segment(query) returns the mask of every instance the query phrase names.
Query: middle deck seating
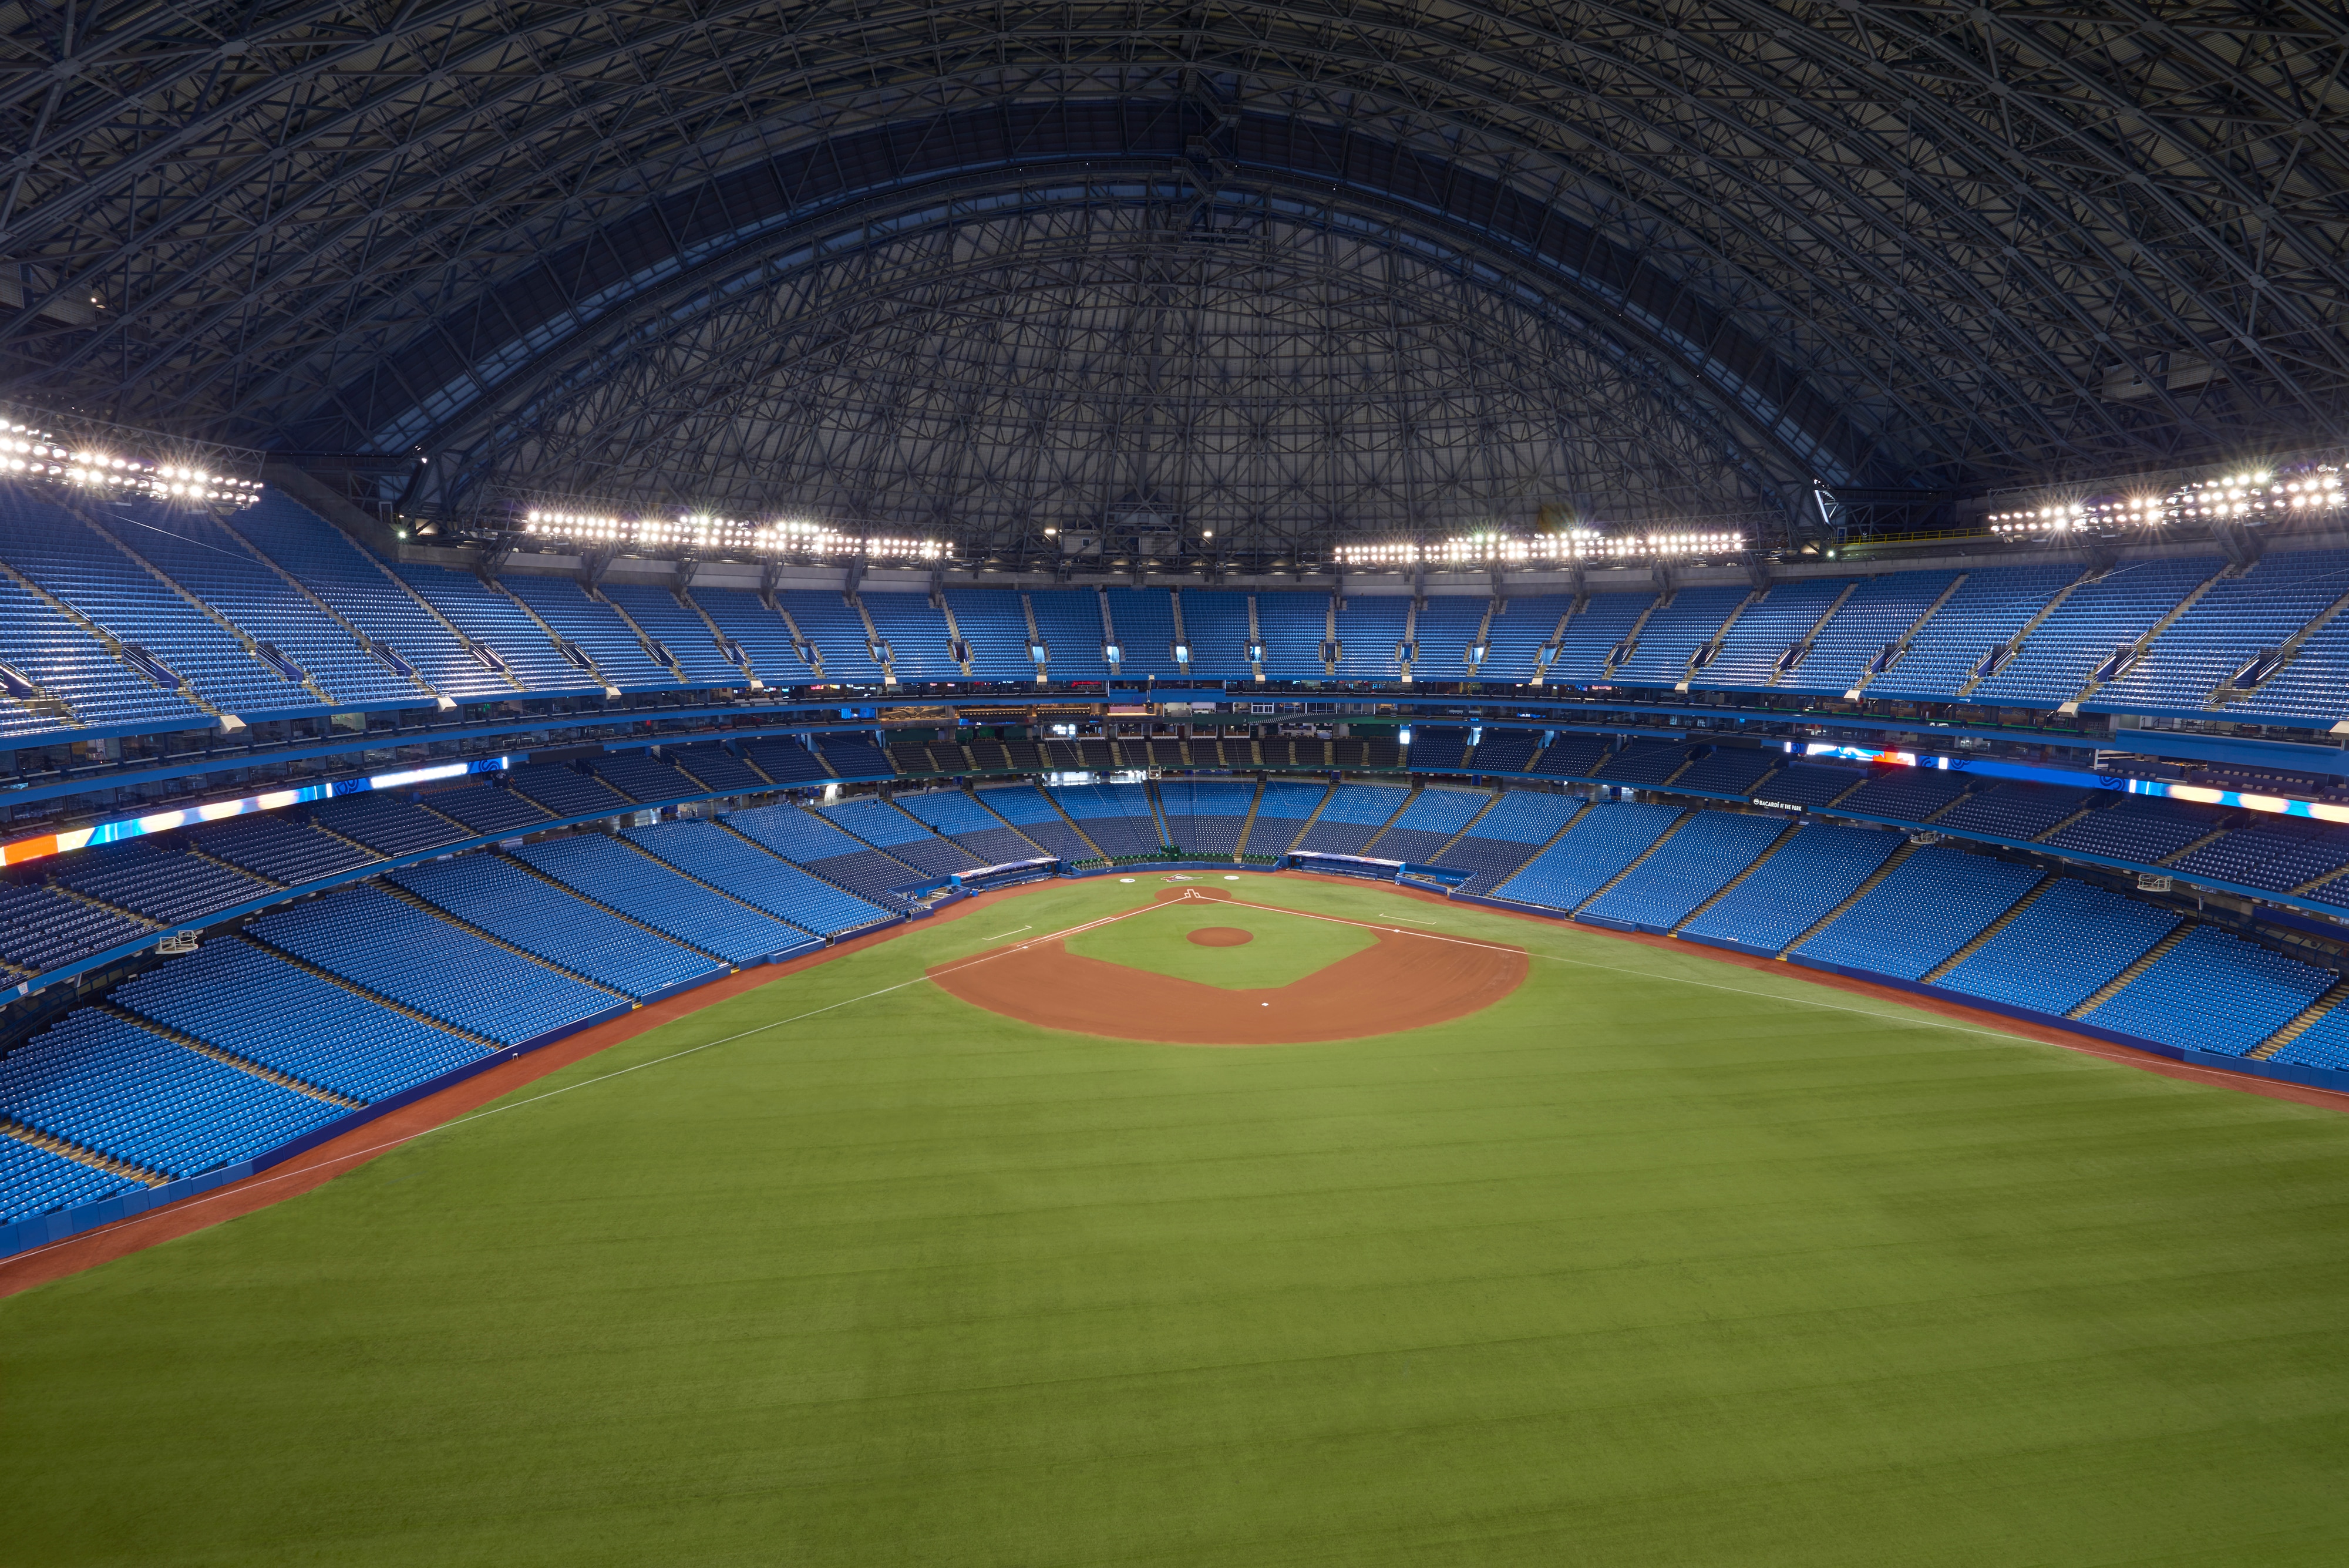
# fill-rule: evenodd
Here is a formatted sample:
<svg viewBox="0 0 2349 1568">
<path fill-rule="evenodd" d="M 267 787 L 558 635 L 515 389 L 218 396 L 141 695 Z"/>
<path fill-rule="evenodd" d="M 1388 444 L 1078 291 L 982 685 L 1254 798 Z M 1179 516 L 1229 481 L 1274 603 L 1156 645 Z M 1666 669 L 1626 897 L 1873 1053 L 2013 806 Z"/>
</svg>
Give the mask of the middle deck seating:
<svg viewBox="0 0 2349 1568">
<path fill-rule="evenodd" d="M 829 733 L 814 737 L 816 748 L 837 778 L 851 781 L 879 781 L 895 776 L 885 752 L 865 735 Z"/>
<path fill-rule="evenodd" d="M 1787 831 L 1787 823 L 1779 817 L 1719 810 L 1700 811 L 1627 876 L 1582 908 L 1578 919 L 1650 932 L 1667 932 L 1751 865 Z"/>
<path fill-rule="evenodd" d="M 2038 867 L 2008 863 L 1938 844 L 1919 848 L 1835 921 L 1805 941 L 1791 956 L 1800 961 L 1839 965 L 1915 981 L 1953 955 L 2048 875 Z"/>
<path fill-rule="evenodd" d="M 500 856 L 474 853 L 391 872 L 389 879 L 450 915 L 554 966 L 640 1002 L 667 994 L 725 972 L 724 965 L 573 896 Z"/>
<path fill-rule="evenodd" d="M 1936 825 L 1952 831 L 1992 836 L 2027 843 L 2075 815 L 2095 794 L 2094 791 L 2024 782 L 2008 782 L 1974 794 L 1941 815 Z"/>
<path fill-rule="evenodd" d="M 820 757 L 798 738 L 774 737 L 743 742 L 743 753 L 747 760 L 776 785 L 788 787 L 823 783 L 835 776 L 827 772 Z"/>
<path fill-rule="evenodd" d="M 1502 774 L 1526 773 L 1540 747 L 1542 738 L 1537 731 L 1487 728 L 1482 732 L 1464 764 L 1473 773 Z"/>
<path fill-rule="evenodd" d="M 693 877 L 783 920 L 821 936 L 833 937 L 885 921 L 893 909 L 843 889 L 840 877 L 823 874 L 831 862 L 795 865 L 769 853 L 716 822 L 681 821 L 627 830 L 622 836 L 641 849 Z M 791 807 L 774 807 L 777 812 L 795 811 Z"/>
<path fill-rule="evenodd" d="M 926 823 L 879 800 L 859 800 L 819 808 L 820 815 L 857 839 L 930 875 L 942 876 L 977 869 L 980 864 L 968 850 L 934 832 Z"/>
<path fill-rule="evenodd" d="M 261 917 L 246 927 L 247 934 L 429 1018 L 504 1045 L 515 1045 L 612 1013 L 616 1001 L 609 993 L 494 945 L 371 886 L 344 888 Z"/>
<path fill-rule="evenodd" d="M 1708 753 L 1696 759 L 1671 782 L 1673 791 L 1749 798 L 1758 786 L 1789 760 L 1785 752 L 1774 748 L 1716 743 Z"/>
<path fill-rule="evenodd" d="M 2143 865 L 2155 865 L 2224 826 L 2228 814 L 2216 807 L 2149 796 L 2127 795 L 2047 836 L 2044 842 L 2056 850 L 2072 850 Z"/>
<path fill-rule="evenodd" d="M 379 857 L 323 831 L 291 812 L 254 813 L 188 829 L 189 839 L 206 855 L 233 863 L 255 875 L 291 888 L 372 864 Z"/>
<path fill-rule="evenodd" d="M 311 1085 L 373 1104 L 483 1057 L 482 1046 L 322 979 L 238 938 L 206 940 L 194 954 L 167 961 L 117 988 L 110 1000 L 151 1020 Z"/>
<path fill-rule="evenodd" d="M 149 921 L 77 900 L 46 886 L 0 882 L 0 958 L 24 974 L 41 973 L 149 936 L 155 928 Z"/>
<path fill-rule="evenodd" d="M 427 797 L 431 810 L 455 820 L 477 835 L 523 833 L 554 820 L 544 809 L 513 791 L 486 783 L 437 792 Z"/>
<path fill-rule="evenodd" d="M 629 809 L 628 799 L 607 784 L 559 763 L 534 763 L 509 770 L 506 786 L 532 800 L 559 818 L 571 819 L 619 815 Z"/>
<path fill-rule="evenodd" d="M 719 743 L 705 742 L 666 749 L 666 761 L 688 774 L 702 791 L 722 794 L 748 794 L 764 793 L 771 787 L 753 768 Z"/>
<path fill-rule="evenodd" d="M 1925 823 L 1966 794 L 1970 782 L 1966 774 L 1931 768 L 1902 767 L 1877 774 L 1858 789 L 1837 803 L 1837 811 L 1909 822 Z"/>
<path fill-rule="evenodd" d="M 2232 830 L 2215 841 L 2173 858 L 2171 867 L 2184 876 L 2220 880 L 2277 892 L 2289 892 L 2302 885 L 2328 876 L 2349 864 L 2349 831 L 2323 823 L 2285 817 L 2266 817 Z"/>
<path fill-rule="evenodd" d="M 819 948 L 820 938 L 694 880 L 647 854 L 603 834 L 585 833 L 529 845 L 513 852 L 515 858 L 590 900 L 652 928 L 676 940 L 736 966 L 790 957 Z"/>
</svg>

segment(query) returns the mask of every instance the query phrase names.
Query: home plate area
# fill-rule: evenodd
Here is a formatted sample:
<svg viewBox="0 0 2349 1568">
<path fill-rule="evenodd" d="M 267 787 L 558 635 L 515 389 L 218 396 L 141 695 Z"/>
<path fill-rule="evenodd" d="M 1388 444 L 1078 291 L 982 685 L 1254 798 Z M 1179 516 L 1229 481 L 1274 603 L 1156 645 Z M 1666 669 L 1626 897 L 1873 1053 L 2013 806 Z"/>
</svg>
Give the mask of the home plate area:
<svg viewBox="0 0 2349 1568">
<path fill-rule="evenodd" d="M 1161 890 L 1151 906 L 926 971 L 934 983 L 966 1002 L 1038 1026 L 1123 1039 L 1195 1045 L 1252 1046 L 1352 1039 L 1436 1024 L 1481 1010 L 1510 994 L 1526 978 L 1527 956 L 1514 947 L 1448 938 L 1244 902 L 1221 888 L 1182 888 Z"/>
</svg>

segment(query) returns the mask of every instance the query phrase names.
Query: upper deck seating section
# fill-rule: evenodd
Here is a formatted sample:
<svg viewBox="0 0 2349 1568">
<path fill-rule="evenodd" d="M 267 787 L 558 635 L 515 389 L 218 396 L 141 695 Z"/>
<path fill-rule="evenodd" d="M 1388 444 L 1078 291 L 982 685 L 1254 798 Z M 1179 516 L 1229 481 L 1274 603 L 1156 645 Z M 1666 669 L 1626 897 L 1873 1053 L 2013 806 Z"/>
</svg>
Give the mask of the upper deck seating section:
<svg viewBox="0 0 2349 1568">
<path fill-rule="evenodd" d="M 975 799 L 1050 855 L 1077 864 L 1102 859 L 1105 852 L 1084 838 L 1047 795 L 1035 785 L 1022 784 L 984 786 L 975 792 Z"/>
<path fill-rule="evenodd" d="M 1049 674 L 1055 682 L 1103 682 L 1110 674 L 1103 657 L 1104 640 L 1099 597 L 1093 588 L 1032 589 L 1027 596 L 1039 632 L 1049 649 Z"/>
<path fill-rule="evenodd" d="M 964 848 L 932 830 L 926 824 L 889 804 L 875 800 L 859 800 L 820 808 L 821 815 L 865 843 L 934 877 L 978 869 L 981 863 Z"/>
<path fill-rule="evenodd" d="M 130 730 L 209 727 L 215 722 L 173 691 L 162 689 L 116 660 L 94 638 L 8 576 L 0 574 L 0 662 L 5 662 L 65 705 L 90 730 L 101 734 Z M 0 740 L 66 730 L 58 720 L 0 701 Z M 5 523 L 9 490 L 0 483 L 0 526 Z"/>
<path fill-rule="evenodd" d="M 458 701 L 512 697 L 514 690 L 501 675 L 472 658 L 451 633 L 356 543 L 281 492 L 271 489 L 254 505 L 235 514 L 229 526 L 272 563 L 294 577 L 360 633 L 386 647 L 422 675 L 436 691 Z"/>
<path fill-rule="evenodd" d="M 174 836 L 169 838 L 147 836 L 84 850 L 60 857 L 54 879 L 65 887 L 166 925 L 193 920 L 264 898 L 273 890 L 268 883 L 187 852 L 187 843 Z"/>
<path fill-rule="evenodd" d="M 2207 925 L 2199 925 L 2146 971 L 2083 1017 L 2086 1023 L 2159 1044 L 2240 1057 L 2257 1047 L 2330 988 L 2335 978 L 2332 972 L 2292 960 Z"/>
<path fill-rule="evenodd" d="M 1681 589 L 1670 602 L 1651 612 L 1630 658 L 1615 670 L 1615 682 L 1631 686 L 1672 687 L 1687 678 L 1690 659 L 1714 638 L 1731 613 L 1749 597 L 1749 589 L 1733 587 L 1702 587 Z"/>
<path fill-rule="evenodd" d="M 0 1137 L 0 1225 L 91 1203 L 142 1186 L 137 1180 L 73 1160 L 12 1137 Z"/>
<path fill-rule="evenodd" d="M 622 691 L 674 690 L 684 684 L 677 673 L 655 660 L 639 641 L 637 635 L 609 603 L 592 598 L 579 583 L 570 578 L 514 573 L 500 579 L 501 586 L 555 632 L 585 650 L 604 676 Z"/>
<path fill-rule="evenodd" d="M 347 888 L 261 917 L 245 929 L 248 934 L 429 1018 L 502 1044 L 513 1046 L 612 1012 L 615 1000 L 607 992 L 494 945 L 371 886 Z"/>
<path fill-rule="evenodd" d="M 1516 871 L 1585 806 L 1583 802 L 1574 796 L 1526 790 L 1515 790 L 1505 793 L 1467 831 L 1442 851 L 1437 864 L 1474 873 L 1459 891 L 1474 896 L 1485 895 Z"/>
<path fill-rule="evenodd" d="M 1440 595 L 1425 598 L 1413 624 L 1413 636 L 1415 646 L 1414 680 L 1423 681 L 1470 680 L 1473 668 L 1467 660 L 1491 602 L 1487 595 L 1460 596 Z"/>
<path fill-rule="evenodd" d="M 1248 595 L 1219 589 L 1185 589 L 1181 595 L 1183 626 L 1192 651 L 1192 673 L 1195 678 L 1210 680 L 1248 680 L 1252 670 L 1247 658 L 1248 639 Z"/>
<path fill-rule="evenodd" d="M 1547 679 L 1549 683 L 1585 685 L 1606 680 L 1609 656 L 1660 597 L 1651 592 L 1591 594 L 1585 607 L 1570 616 L 1559 644 L 1560 652 L 1548 669 Z"/>
<path fill-rule="evenodd" d="M 1380 858 L 1415 864 L 1430 864 L 1440 851 L 1495 800 L 1488 791 L 1430 786 L 1420 790 L 1376 838 L 1369 852 Z"/>
<path fill-rule="evenodd" d="M 1578 918 L 1653 932 L 1668 931 L 1752 864 L 1788 829 L 1786 822 L 1778 817 L 1718 810 L 1706 810 L 1696 813 L 1651 856 L 1580 910 Z"/>
<path fill-rule="evenodd" d="M 392 567 L 401 581 L 472 641 L 484 647 L 504 662 L 512 675 L 533 695 L 592 694 L 603 690 L 593 675 L 564 659 L 554 649 L 544 632 L 509 594 L 494 592 L 472 575 L 428 565 L 402 563 Z"/>
<path fill-rule="evenodd" d="M 1793 956 L 1806 961 L 1837 965 L 1915 981 L 1953 955 L 2046 876 L 2039 867 L 2014 865 L 1938 844 L 1918 849 L 1849 909 L 1802 944 Z"/>
<path fill-rule="evenodd" d="M 1498 898 L 1571 912 L 1646 852 L 1686 814 L 1679 806 L 1645 803 L 1615 803 L 1594 805 L 1578 816 L 1572 827 L 1529 860 L 1495 892 Z"/>
<path fill-rule="evenodd" d="M 1325 675 L 1320 649 L 1328 635 L 1329 598 L 1327 595 L 1299 592 L 1271 592 L 1254 595 L 1258 628 L 1266 651 L 1264 672 L 1269 680 L 1319 680 Z"/>
<path fill-rule="evenodd" d="M 883 671 L 868 646 L 864 622 L 841 592 L 825 590 L 779 590 L 773 597 L 805 638 L 822 653 L 826 679 L 837 681 L 877 683 Z"/>
<path fill-rule="evenodd" d="M 0 881 L 0 958 L 24 974 L 42 973 L 149 936 L 155 928 L 148 921 L 78 901 L 49 888 Z"/>
<path fill-rule="evenodd" d="M 898 795 L 895 805 L 963 846 L 983 866 L 1003 865 L 1039 858 L 1048 853 L 960 790 L 936 790 Z"/>
<path fill-rule="evenodd" d="M 946 616 L 930 605 L 926 592 L 874 590 L 859 596 L 878 634 L 891 649 L 892 668 L 900 681 L 960 680 L 960 667 L 952 659 Z"/>
<path fill-rule="evenodd" d="M 1896 832 L 1826 824 L 1810 824 L 1798 827 L 1794 836 L 1710 909 L 1686 922 L 1679 935 L 1760 954 L 1774 954 L 1795 940 L 1858 888 L 1904 842 Z"/>
<path fill-rule="evenodd" d="M 1338 785 L 1316 819 L 1295 844 L 1298 850 L 1345 855 L 1365 854 L 1364 846 L 1399 812 L 1410 795 L 1409 790 L 1401 786 L 1348 783 Z"/>
<path fill-rule="evenodd" d="M 642 1002 L 725 972 L 714 961 L 569 894 L 501 856 L 476 853 L 391 872 L 389 879 L 456 919 L 554 966 Z"/>
<path fill-rule="evenodd" d="M 684 685 L 732 690 L 747 683 L 740 667 L 727 658 L 699 614 L 686 607 L 669 588 L 655 585 L 606 581 L 600 590 L 631 622 L 665 649 L 676 663 Z"/>
<path fill-rule="evenodd" d="M 203 514 L 145 498 L 108 503 L 89 509 L 123 543 L 250 637 L 275 647 L 339 705 L 348 709 L 419 706 L 430 701 L 419 688 L 364 651 L 347 632 L 247 549 L 230 530 Z"/>
<path fill-rule="evenodd" d="M 373 1104 L 483 1057 L 484 1048 L 447 1030 L 416 1020 L 309 972 L 237 938 L 207 940 L 194 954 L 167 961 L 117 988 L 110 1000 L 149 1019 L 318 1087 Z"/>
<path fill-rule="evenodd" d="M 1948 571 L 1909 571 L 1864 578 L 1818 633 L 1808 656 L 1777 685 L 1789 692 L 1837 696 L 1857 685 L 1885 645 L 1898 640 L 1947 590 L 1957 575 Z"/>
<path fill-rule="evenodd" d="M 2177 913 L 2068 877 L 2061 877 L 1987 942 L 1934 983 L 1942 989 L 2059 1017 L 2066 1014 L 2157 944 L 2181 919 Z"/>
<path fill-rule="evenodd" d="M 767 686 L 786 686 L 803 683 L 812 679 L 813 667 L 802 661 L 794 649 L 790 629 L 781 618 L 754 593 L 744 589 L 696 587 L 688 590 L 689 596 L 722 634 L 733 639 L 750 659 L 753 673 Z"/>
<path fill-rule="evenodd" d="M 1168 589 L 1110 587 L 1104 590 L 1122 657 L 1120 674 L 1130 679 L 1155 678 L 1161 681 L 1178 681 L 1192 678 L 1192 669 L 1175 663 L 1171 649 L 1175 639 L 1171 593 Z"/>
<path fill-rule="evenodd" d="M 1338 674 L 1344 679 L 1396 679 L 1402 670 L 1396 655 L 1410 618 L 1410 596 L 1354 594 L 1343 598 L 1338 616 L 1338 639 L 1342 651 Z"/>
<path fill-rule="evenodd" d="M 293 1091 L 210 1058 L 150 1029 L 94 1008 L 82 1008 L 0 1060 L 0 1115 L 173 1178 L 194 1175 L 261 1152 L 346 1114 L 342 1106 Z"/>
<path fill-rule="evenodd" d="M 2308 636 L 2289 663 L 2249 696 L 2228 703 L 2222 711 L 2227 718 L 2285 722 L 2299 722 L 2327 728 L 2349 718 L 2349 613 L 2335 614 Z M 2330 586 L 2349 589 L 2335 577 Z"/>
<path fill-rule="evenodd" d="M 60 508 L 15 486 L 0 487 L 0 559 L 122 642 L 143 648 L 213 708 L 245 718 L 285 717 L 321 712 L 326 706 L 318 697 L 247 652 L 227 630 L 154 577 L 96 531 Z"/>
<path fill-rule="evenodd" d="M 2006 642 L 2081 574 L 2076 566 L 2067 565 L 1985 568 L 1973 571 L 1913 639 L 1905 656 L 1867 688 L 1871 696 L 1893 700 L 1951 701 L 1991 652 Z"/>
<path fill-rule="evenodd" d="M 1009 590 L 949 588 L 944 595 L 963 639 L 971 652 L 974 680 L 1032 683 L 1036 666 L 1030 656 L 1027 622 L 1019 594 Z"/>
<path fill-rule="evenodd" d="M 1503 599 L 1495 610 L 1487 634 L 1489 652 L 1479 670 L 1479 679 L 1490 681 L 1529 682 L 1537 672 L 1539 652 L 1555 633 L 1559 618 L 1573 605 L 1572 596 L 1539 595 Z"/>
<path fill-rule="evenodd" d="M 188 829 L 189 839 L 206 855 L 233 863 L 254 875 L 292 888 L 375 864 L 379 856 L 320 829 L 293 813 L 273 812 L 246 815 Z"/>
<path fill-rule="evenodd" d="M 2083 701 L 2083 711 L 2146 713 L 2196 719 L 2206 717 L 2205 702 L 2216 689 L 2263 650 L 2281 646 L 2349 590 L 2349 552 L 2283 551 L 2266 555 L 2240 577 L 2222 578 L 2157 637 L 2139 664 Z M 2344 692 L 2335 705 L 2349 714 L 2349 692 Z"/>
<path fill-rule="evenodd" d="M 2221 557 L 2162 557 L 2123 565 L 2077 587 L 2024 640 L 2013 660 L 1975 686 L 1967 701 L 1984 705 L 2052 711 L 2077 697 L 2098 668 L 2120 649 L 2138 640 L 2198 586 L 2214 576 L 2227 564 Z"/>
<path fill-rule="evenodd" d="M 1721 650 L 1690 682 L 1692 691 L 1754 691 L 1769 686 L 1782 654 L 1808 637 L 1852 579 L 1811 577 L 1773 584 L 1759 601 L 1746 608 L 1723 638 Z"/>
<path fill-rule="evenodd" d="M 545 841 L 515 850 L 513 857 L 591 900 L 650 927 L 677 940 L 736 966 L 810 951 L 822 944 L 817 937 L 693 880 L 653 857 L 609 836 L 589 832 Z"/>
</svg>

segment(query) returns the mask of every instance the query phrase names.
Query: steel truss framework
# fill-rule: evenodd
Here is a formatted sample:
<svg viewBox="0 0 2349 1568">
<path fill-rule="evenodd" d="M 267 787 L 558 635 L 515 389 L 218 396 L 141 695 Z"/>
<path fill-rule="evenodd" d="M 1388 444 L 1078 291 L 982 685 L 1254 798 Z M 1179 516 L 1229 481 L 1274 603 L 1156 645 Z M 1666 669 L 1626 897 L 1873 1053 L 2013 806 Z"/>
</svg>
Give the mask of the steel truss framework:
<svg viewBox="0 0 2349 1568">
<path fill-rule="evenodd" d="M 1015 530 L 1065 504 L 1293 530 L 1418 530 L 1542 500 L 1728 515 L 1812 506 L 1809 483 L 1945 490 L 2209 459 L 2349 435 L 2349 20 L 2314 1 L 1963 6 L 1748 0 L 1233 5 L 809 3 L 22 4 L 0 14 L 0 372 L 16 394 L 133 422 L 284 449 L 446 452 L 450 498 L 499 483 L 691 484 L 706 499 L 811 503 Z"/>
</svg>

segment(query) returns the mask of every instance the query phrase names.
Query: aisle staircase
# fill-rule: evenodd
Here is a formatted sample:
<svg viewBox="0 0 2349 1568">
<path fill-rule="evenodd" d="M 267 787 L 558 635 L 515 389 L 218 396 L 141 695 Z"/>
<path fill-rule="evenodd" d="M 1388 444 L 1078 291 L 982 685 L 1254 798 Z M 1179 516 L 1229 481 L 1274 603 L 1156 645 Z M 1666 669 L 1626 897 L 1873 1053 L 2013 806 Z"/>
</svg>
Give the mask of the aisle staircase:
<svg viewBox="0 0 2349 1568">
<path fill-rule="evenodd" d="M 2003 912 L 1949 958 L 1921 976 L 1923 983 L 1933 983 L 1952 971 L 1990 941 L 2061 879 L 2052 874 L 2044 876 Z"/>
<path fill-rule="evenodd" d="M 2178 924 L 2146 952 L 2070 1011 L 2065 1016 L 2075 1020 L 2083 1018 L 2123 990 L 2185 939 L 2195 927 L 2195 922 L 2181 919 Z"/>
<path fill-rule="evenodd" d="M 1841 917 L 1875 888 L 1914 852 L 1917 845 L 1905 841 L 1848 896 L 1776 953 L 1775 959 L 1781 961 Z"/>
</svg>

